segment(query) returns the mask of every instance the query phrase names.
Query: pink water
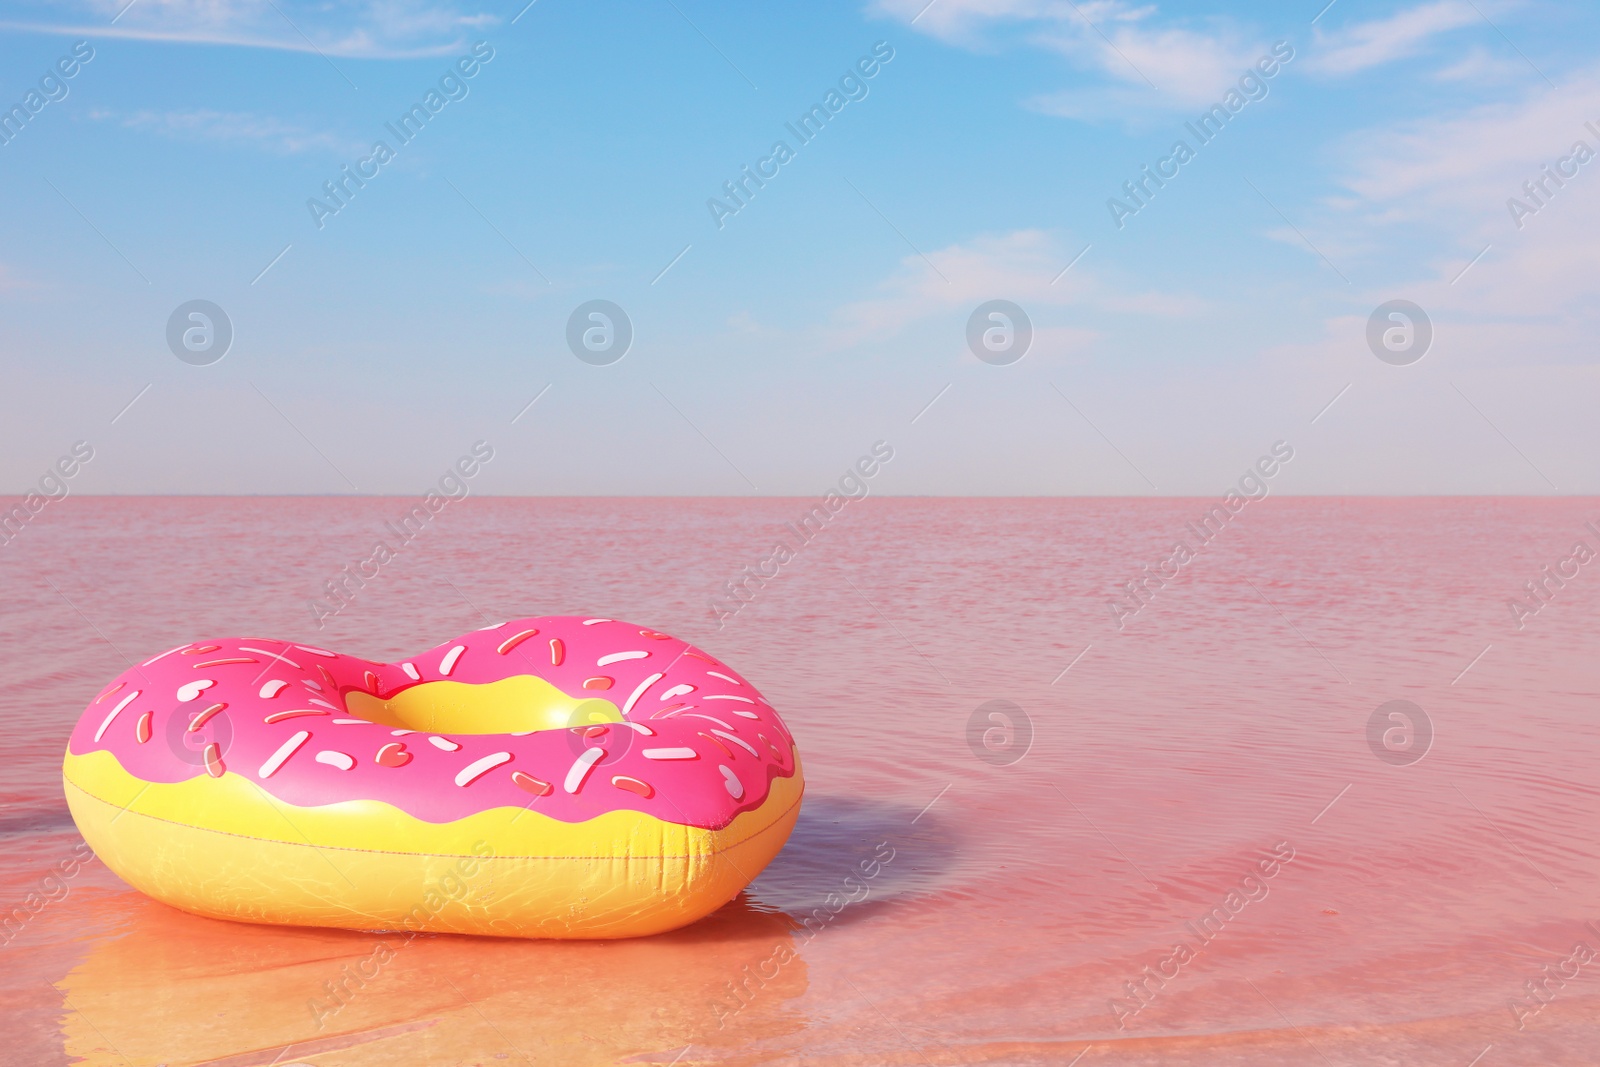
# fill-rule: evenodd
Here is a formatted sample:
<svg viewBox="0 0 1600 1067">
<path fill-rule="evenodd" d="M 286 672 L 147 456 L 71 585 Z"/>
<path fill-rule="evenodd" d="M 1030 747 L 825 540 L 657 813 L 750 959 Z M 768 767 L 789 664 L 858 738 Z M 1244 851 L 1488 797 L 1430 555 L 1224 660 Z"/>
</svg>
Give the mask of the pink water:
<svg viewBox="0 0 1600 1067">
<path fill-rule="evenodd" d="M 0 553 L 8 728 L 0 826 L 0 904 L 23 910 L 0 954 L 1 1063 L 14 1064 L 436 1065 L 517 1063 L 842 1064 L 1271 1064 L 1600 1064 L 1600 961 L 1572 962 L 1576 943 L 1600 947 L 1600 561 L 1586 566 L 1518 629 L 1506 602 L 1600 523 L 1596 499 L 1271 499 L 1253 504 L 1119 632 L 1107 605 L 1123 584 L 1163 558 L 1205 504 L 1194 500 L 871 500 L 854 504 L 718 631 L 707 602 L 810 503 L 791 500 L 469 500 L 453 506 L 321 631 L 305 602 L 340 565 L 366 556 L 398 499 L 72 499 L 53 505 Z M 197 636 L 234 633 L 291 636 L 386 660 L 508 615 L 617 614 L 696 641 L 749 676 L 785 715 L 806 760 L 808 798 L 790 845 L 742 898 L 702 924 L 662 938 L 613 943 L 536 943 L 251 927 L 191 917 L 139 896 L 94 862 L 67 880 L 47 877 L 79 841 L 60 795 L 59 754 L 77 713 L 124 664 Z M 1368 718 L 1393 699 L 1413 700 L 1433 722 L 1432 750 L 1415 763 L 1384 762 L 1368 744 Z M 388 940 L 394 956 L 319 1027 L 311 1002 Z M 968 719 L 989 700 L 1011 700 L 1032 721 L 1032 748 L 988 719 L 969 745 Z M 893 856 L 859 892 L 844 881 L 873 853 Z M 1263 878 L 1256 863 L 1283 842 L 1294 856 Z M 1225 919 L 1202 941 L 1187 926 L 1219 906 Z M 1198 948 L 1174 973 L 1173 945 Z"/>
</svg>

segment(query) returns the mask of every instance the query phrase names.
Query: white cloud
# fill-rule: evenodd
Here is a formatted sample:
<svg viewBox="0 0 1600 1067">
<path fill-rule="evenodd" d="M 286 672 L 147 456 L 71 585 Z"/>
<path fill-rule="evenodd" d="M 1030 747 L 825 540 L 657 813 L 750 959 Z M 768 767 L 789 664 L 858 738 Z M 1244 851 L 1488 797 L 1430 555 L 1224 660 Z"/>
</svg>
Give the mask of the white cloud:
<svg viewBox="0 0 1600 1067">
<path fill-rule="evenodd" d="M 1591 236 L 1600 226 L 1600 136 L 1585 120 L 1600 130 L 1600 66 L 1576 76 L 1560 91 L 1539 84 L 1522 98 L 1355 135 L 1345 141 L 1342 184 L 1354 195 L 1331 200 L 1306 226 L 1314 233 L 1342 234 L 1348 244 L 1381 255 L 1401 241 L 1439 250 L 1416 276 L 1384 283 L 1366 294 L 1374 303 L 1398 295 L 1418 302 L 1451 334 L 1450 357 L 1458 365 L 1509 367 L 1532 364 L 1597 364 L 1593 338 L 1600 329 L 1600 247 Z M 1383 270 L 1367 265 L 1344 263 L 1357 283 Z M 1535 210 L 1517 221 L 1507 205 L 1513 199 Z M 1564 159 L 1568 174 L 1558 182 L 1545 171 Z M 1581 142 L 1593 156 L 1580 166 L 1572 149 Z M 1330 320 L 1329 329 L 1350 333 L 1349 324 Z"/>
<path fill-rule="evenodd" d="M 1466 82 L 1479 85 L 1498 84 L 1525 79 L 1529 73 L 1527 65 L 1519 61 L 1497 56 L 1481 46 L 1474 46 L 1457 61 L 1435 72 L 1433 76 L 1437 81 L 1454 82 Z"/>
<path fill-rule="evenodd" d="M 447 0 L 366 0 L 357 4 L 337 5 L 304 0 L 136 0 L 66 0 L 65 4 L 33 0 L 10 6 L 0 28 L 67 35 L 196 44 L 230 45 L 307 52 L 335 58 L 404 58 L 448 54 L 463 48 L 482 30 L 499 22 L 498 16 L 457 8 Z"/>
<path fill-rule="evenodd" d="M 1068 249 L 1042 230 L 1019 230 L 1004 234 L 983 236 L 965 244 L 955 244 L 921 255 L 906 256 L 873 296 L 847 305 L 837 312 L 828 339 L 832 346 L 842 347 L 896 335 L 914 323 L 958 310 L 969 310 L 987 299 L 1009 299 L 1028 309 L 1080 305 L 1113 312 L 1171 316 L 1197 314 L 1205 305 L 1194 297 L 1148 292 L 1124 292 L 1104 283 L 1081 261 L 1063 275 L 1062 270 L 1082 248 Z M 1098 335 L 1089 329 L 1053 328 L 1052 337 L 1066 346 L 1079 347 Z"/>
<path fill-rule="evenodd" d="M 1399 12 L 1388 18 L 1359 23 L 1321 38 L 1307 64 L 1310 70 L 1331 75 L 1346 75 L 1414 55 L 1431 39 L 1448 31 L 1471 25 L 1482 25 L 1482 18 L 1472 4 L 1461 0 L 1437 0 Z"/>
<path fill-rule="evenodd" d="M 1133 6 L 1119 0 L 1087 0 L 1077 3 L 1054 0 L 936 0 L 924 9 L 925 0 L 875 0 L 871 9 L 948 43 L 974 48 L 994 47 L 987 33 L 1000 33 L 1010 26 L 1022 30 L 1028 43 L 1064 55 L 1076 68 L 1108 80 L 1108 85 L 1067 90 L 1037 98 L 1031 105 L 1044 112 L 1079 118 L 1187 108 L 1211 103 L 1269 48 L 1241 30 L 1219 23 L 1203 28 L 1158 23 L 1155 5 Z"/>
<path fill-rule="evenodd" d="M 201 109 L 197 110 L 158 112 L 146 110 L 125 114 L 103 110 L 90 113 L 92 119 L 116 122 L 125 128 L 153 132 L 167 137 L 237 143 L 258 146 L 274 152 L 292 154 L 321 149 L 340 154 L 350 154 L 364 148 L 361 143 L 326 132 L 309 130 L 275 118 L 247 113 Z"/>
</svg>

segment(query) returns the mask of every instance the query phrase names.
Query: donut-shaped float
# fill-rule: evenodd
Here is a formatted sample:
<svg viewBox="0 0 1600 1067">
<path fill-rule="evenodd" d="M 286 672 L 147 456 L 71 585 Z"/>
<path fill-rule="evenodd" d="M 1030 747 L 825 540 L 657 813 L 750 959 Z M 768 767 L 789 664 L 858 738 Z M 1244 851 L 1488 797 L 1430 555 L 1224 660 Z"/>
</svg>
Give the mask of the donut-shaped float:
<svg viewBox="0 0 1600 1067">
<path fill-rule="evenodd" d="M 81 834 L 110 869 L 146 895 L 199 915 L 250 922 L 549 938 L 617 938 L 662 932 L 693 922 L 731 900 L 780 850 L 798 817 L 804 782 L 792 737 L 773 708 L 738 673 L 695 647 L 652 629 L 604 618 L 541 617 L 518 619 L 466 635 L 396 664 L 371 662 L 299 642 L 234 637 L 182 645 L 129 668 L 93 699 L 70 736 L 63 771 L 67 800 Z"/>
</svg>

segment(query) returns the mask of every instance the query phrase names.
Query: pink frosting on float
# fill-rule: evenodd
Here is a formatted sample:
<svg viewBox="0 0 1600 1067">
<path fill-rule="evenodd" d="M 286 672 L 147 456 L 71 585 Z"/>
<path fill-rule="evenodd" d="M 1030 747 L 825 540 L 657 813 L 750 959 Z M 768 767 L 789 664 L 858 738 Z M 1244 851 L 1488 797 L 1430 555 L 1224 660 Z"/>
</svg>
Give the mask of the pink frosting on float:
<svg viewBox="0 0 1600 1067">
<path fill-rule="evenodd" d="M 145 781 L 168 784 L 210 774 L 239 773 L 287 804 L 310 807 L 364 798 L 384 802 L 426 821 L 444 823 L 497 807 L 527 808 L 575 824 L 612 810 L 640 811 L 670 823 L 716 829 L 766 800 L 772 779 L 795 774 L 792 738 L 776 712 L 739 673 L 686 643 L 646 627 L 612 620 L 559 616 L 518 619 L 465 635 L 393 664 L 371 662 L 308 644 L 256 638 L 225 638 L 192 643 L 161 654 L 119 675 L 89 704 L 70 737 L 71 754 L 109 750 L 129 773 Z M 438 680 L 483 684 L 522 674 L 539 676 L 575 700 L 602 696 L 621 708 L 626 722 L 515 735 L 409 732 L 362 720 L 346 709 L 344 696 L 358 690 L 385 699 L 415 685 Z M 197 718 L 216 748 L 169 744 Z M 583 688 L 583 682 L 601 675 L 613 681 L 603 693 Z"/>
</svg>

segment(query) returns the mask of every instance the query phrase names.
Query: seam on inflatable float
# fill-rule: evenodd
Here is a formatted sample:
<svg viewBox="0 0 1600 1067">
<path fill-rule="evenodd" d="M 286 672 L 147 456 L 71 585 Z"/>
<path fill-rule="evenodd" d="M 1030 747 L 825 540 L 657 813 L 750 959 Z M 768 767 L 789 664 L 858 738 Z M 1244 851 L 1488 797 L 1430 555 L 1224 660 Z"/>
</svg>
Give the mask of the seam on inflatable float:
<svg viewBox="0 0 1600 1067">
<path fill-rule="evenodd" d="M 348 846 L 286 841 L 259 837 L 191 824 L 132 810 L 131 805 L 119 808 L 123 812 L 170 825 L 244 840 L 358 854 L 445 858 L 463 858 L 467 853 L 443 853 L 352 848 Z M 677 854 L 617 855 L 494 855 L 485 859 L 587 860 L 644 859 L 695 859 L 703 857 L 705 852 Z M 715 856 L 741 846 L 768 830 L 802 802 L 804 790 L 802 783 L 800 795 L 773 819 L 740 840 L 712 849 L 710 854 Z M 109 807 L 119 807 L 115 803 L 92 793 L 70 778 L 64 778 L 64 782 L 85 796 Z M 668 823 L 646 813 L 634 813 L 664 825 L 672 825 L 713 834 L 721 831 Z M 775 777 L 770 781 L 790 781 L 795 776 Z M 486 811 L 511 809 L 497 808 Z M 751 812 L 762 810 L 759 806 Z"/>
</svg>

